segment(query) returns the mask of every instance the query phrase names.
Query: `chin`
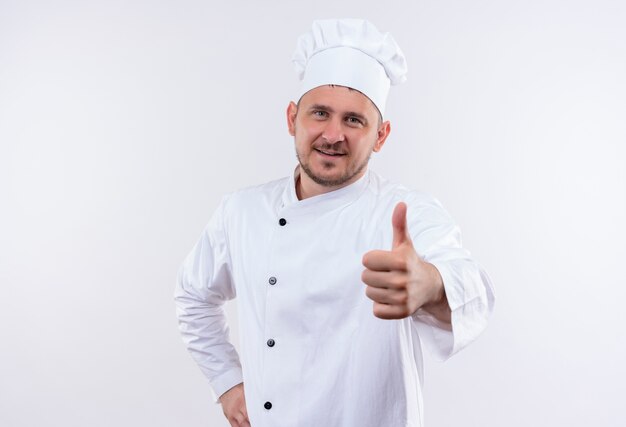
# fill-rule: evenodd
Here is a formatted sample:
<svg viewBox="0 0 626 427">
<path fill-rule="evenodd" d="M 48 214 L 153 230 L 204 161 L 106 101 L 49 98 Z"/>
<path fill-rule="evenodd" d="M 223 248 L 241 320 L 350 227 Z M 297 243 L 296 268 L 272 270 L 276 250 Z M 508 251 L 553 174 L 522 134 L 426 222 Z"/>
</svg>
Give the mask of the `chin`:
<svg viewBox="0 0 626 427">
<path fill-rule="evenodd" d="M 308 170 L 313 173 L 317 177 L 321 179 L 336 180 L 346 175 L 346 171 L 340 169 L 336 167 L 330 168 L 318 167 L 314 167 Z"/>
<path fill-rule="evenodd" d="M 316 183 L 325 187 L 333 187 L 345 184 L 348 181 L 353 177 L 349 174 L 343 173 L 336 173 L 338 172 L 330 173 L 315 173 L 315 171 L 308 171 L 313 173 L 306 173 Z"/>
</svg>

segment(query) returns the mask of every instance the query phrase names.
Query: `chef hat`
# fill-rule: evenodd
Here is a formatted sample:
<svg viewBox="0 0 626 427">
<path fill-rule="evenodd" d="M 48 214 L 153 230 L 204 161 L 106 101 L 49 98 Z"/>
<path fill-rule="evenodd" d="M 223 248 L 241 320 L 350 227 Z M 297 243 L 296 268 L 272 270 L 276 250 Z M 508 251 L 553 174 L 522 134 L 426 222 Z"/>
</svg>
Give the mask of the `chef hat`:
<svg viewBox="0 0 626 427">
<path fill-rule="evenodd" d="M 407 67 L 404 55 L 390 33 L 380 33 L 369 21 L 358 19 L 332 19 L 314 21 L 311 31 L 300 36 L 292 60 L 302 82 L 298 99 L 310 90 L 322 85 L 333 84 L 353 88 L 365 94 L 376 106 L 383 116 L 387 97 L 390 86 L 402 83 L 406 80 Z"/>
</svg>

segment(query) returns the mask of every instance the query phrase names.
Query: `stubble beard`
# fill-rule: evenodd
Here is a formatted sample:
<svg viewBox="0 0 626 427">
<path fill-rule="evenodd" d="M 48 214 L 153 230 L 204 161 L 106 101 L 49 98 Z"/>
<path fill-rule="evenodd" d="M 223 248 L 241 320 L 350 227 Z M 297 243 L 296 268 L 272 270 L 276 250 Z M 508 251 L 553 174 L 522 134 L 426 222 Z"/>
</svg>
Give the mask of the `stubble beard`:
<svg viewBox="0 0 626 427">
<path fill-rule="evenodd" d="M 302 161 L 302 156 L 296 151 L 296 156 L 301 168 L 306 174 L 310 178 L 319 185 L 326 187 L 333 187 L 340 186 L 348 182 L 366 168 L 371 156 L 369 154 L 364 160 L 364 161 L 355 168 L 346 167 L 346 170 L 340 177 L 332 179 L 325 178 L 315 174 L 310 167 L 308 163 Z"/>
</svg>

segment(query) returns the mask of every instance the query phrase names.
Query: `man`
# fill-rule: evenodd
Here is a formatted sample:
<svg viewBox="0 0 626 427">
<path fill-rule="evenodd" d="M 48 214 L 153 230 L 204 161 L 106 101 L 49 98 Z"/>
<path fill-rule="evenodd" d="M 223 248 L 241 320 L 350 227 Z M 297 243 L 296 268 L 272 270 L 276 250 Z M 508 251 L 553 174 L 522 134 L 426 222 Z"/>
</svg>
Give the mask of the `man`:
<svg viewBox="0 0 626 427">
<path fill-rule="evenodd" d="M 294 58 L 303 84 L 298 103 L 290 102 L 287 111 L 287 126 L 295 142 L 298 165 L 293 176 L 226 195 L 179 272 L 175 297 L 181 332 L 190 352 L 206 376 L 231 426 L 277 427 L 310 426 L 400 427 L 422 425 L 422 344 L 443 360 L 463 348 L 484 329 L 495 300 L 489 278 L 461 246 L 460 230 L 435 198 L 387 181 L 368 169 L 369 155 L 382 149 L 390 132 L 390 123 L 383 120 L 388 87 L 405 80 L 406 66 L 402 53 L 390 35 L 380 33 L 366 20 L 328 20 L 314 22 L 312 31 L 301 37 Z M 223 302 L 238 296 L 241 355 L 228 340 L 228 330 L 222 308 Z"/>
</svg>

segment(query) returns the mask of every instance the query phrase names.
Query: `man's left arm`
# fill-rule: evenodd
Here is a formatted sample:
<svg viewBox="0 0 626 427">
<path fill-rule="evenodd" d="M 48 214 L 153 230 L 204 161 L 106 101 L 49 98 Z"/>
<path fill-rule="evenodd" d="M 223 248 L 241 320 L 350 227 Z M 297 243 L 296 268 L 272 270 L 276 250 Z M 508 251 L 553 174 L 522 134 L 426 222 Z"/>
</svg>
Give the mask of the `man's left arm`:
<svg viewBox="0 0 626 427">
<path fill-rule="evenodd" d="M 489 278 L 482 268 L 471 258 L 469 252 L 461 247 L 460 231 L 447 213 L 435 199 L 426 205 L 421 204 L 419 215 L 412 215 L 411 228 L 407 223 L 407 205 L 401 202 L 395 208 L 392 218 L 393 242 L 391 251 L 370 251 L 362 257 L 365 268 L 362 276 L 367 296 L 374 301 L 373 314 L 383 319 L 399 319 L 411 316 L 425 343 L 438 358 L 446 359 L 474 340 L 486 326 L 488 317 L 493 310 L 494 298 L 493 287 Z M 413 239 L 409 229 L 415 233 Z"/>
</svg>

